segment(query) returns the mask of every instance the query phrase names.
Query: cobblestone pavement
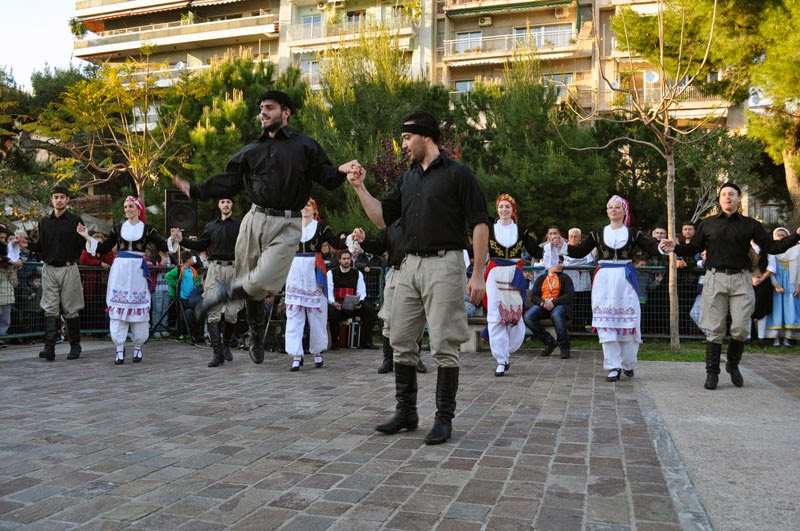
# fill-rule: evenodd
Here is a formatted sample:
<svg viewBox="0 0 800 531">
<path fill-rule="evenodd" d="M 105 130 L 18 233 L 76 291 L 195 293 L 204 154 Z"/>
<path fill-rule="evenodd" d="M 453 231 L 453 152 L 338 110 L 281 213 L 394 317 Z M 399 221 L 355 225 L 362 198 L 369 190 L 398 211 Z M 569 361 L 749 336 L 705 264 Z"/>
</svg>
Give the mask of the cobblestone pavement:
<svg viewBox="0 0 800 531">
<path fill-rule="evenodd" d="M 0 529 L 132 529 L 433 530 L 663 530 L 687 528 L 687 514 L 703 528 L 703 508 L 684 507 L 665 479 L 665 469 L 647 426 L 635 378 L 607 384 L 600 351 L 573 351 L 571 360 L 539 357 L 534 351 L 514 355 L 508 375 L 496 379 L 490 354 L 464 354 L 453 437 L 446 445 L 426 446 L 422 441 L 434 417 L 435 371 L 419 376 L 420 430 L 388 437 L 372 430 L 394 410 L 394 375 L 376 375 L 379 351 L 341 350 L 327 355 L 321 370 L 308 363 L 299 372 L 289 373 L 290 357 L 271 352 L 262 366 L 253 365 L 245 352 L 235 351 L 235 360 L 215 369 L 205 367 L 211 351 L 164 340 L 147 344 L 143 363 L 114 366 L 111 342 L 85 340 L 82 359 L 67 362 L 63 344 L 53 364 L 37 359 L 38 346 L 7 348 L 0 355 Z M 797 366 L 786 362 L 786 382 L 797 374 Z M 769 363 L 783 367 L 780 357 Z"/>
</svg>

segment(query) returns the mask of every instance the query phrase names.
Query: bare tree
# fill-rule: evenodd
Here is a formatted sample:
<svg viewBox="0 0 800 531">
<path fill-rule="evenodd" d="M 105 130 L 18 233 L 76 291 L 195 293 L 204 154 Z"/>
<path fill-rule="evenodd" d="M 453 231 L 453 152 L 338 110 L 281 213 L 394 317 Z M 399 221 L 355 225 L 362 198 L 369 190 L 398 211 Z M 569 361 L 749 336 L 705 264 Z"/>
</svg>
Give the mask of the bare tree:
<svg viewBox="0 0 800 531">
<path fill-rule="evenodd" d="M 679 1 L 669 3 L 659 0 L 655 26 L 656 50 L 638 50 L 630 24 L 645 19 L 628 8 L 619 11 L 617 29 L 619 46 L 627 51 L 627 57 L 619 62 L 627 64 L 626 68 L 620 71 L 620 81 L 611 78 L 599 60 L 603 90 L 597 94 L 592 109 L 582 108 L 575 99 L 569 100 L 568 105 L 582 123 L 600 120 L 624 124 L 638 123 L 647 128 L 655 136 L 656 142 L 625 136 L 614 138 L 605 145 L 572 149 L 587 150 L 606 149 L 617 143 L 633 143 L 645 145 L 653 149 L 665 160 L 667 169 L 665 187 L 667 203 L 668 239 L 675 239 L 675 149 L 678 144 L 696 141 L 697 135 L 689 136 L 703 128 L 716 127 L 716 113 L 713 108 L 707 117 L 689 125 L 680 126 L 676 117 L 680 111 L 681 103 L 687 100 L 693 84 L 705 72 L 714 35 L 718 0 L 714 0 L 710 26 L 701 42 L 698 38 L 698 28 L 694 20 L 687 19 L 687 11 Z M 676 272 L 676 261 L 674 255 L 670 259 L 669 279 L 670 307 L 670 349 L 677 354 L 680 350 Z M 649 52 L 656 74 L 649 80 L 637 81 L 637 73 L 642 72 L 633 66 L 640 62 L 640 54 Z M 610 109 L 605 109 L 601 99 L 607 92 L 613 95 Z M 595 44 L 597 51 L 602 50 L 599 32 L 595 30 Z M 648 84 L 649 92 L 644 91 L 644 83 Z"/>
</svg>

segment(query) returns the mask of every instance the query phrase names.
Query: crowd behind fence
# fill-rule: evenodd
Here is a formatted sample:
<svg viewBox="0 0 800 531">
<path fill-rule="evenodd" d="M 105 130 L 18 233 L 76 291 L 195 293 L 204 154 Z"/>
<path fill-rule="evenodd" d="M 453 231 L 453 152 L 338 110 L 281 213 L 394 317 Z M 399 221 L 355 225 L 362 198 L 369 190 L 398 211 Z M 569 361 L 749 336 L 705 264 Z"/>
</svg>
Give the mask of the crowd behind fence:
<svg viewBox="0 0 800 531">
<path fill-rule="evenodd" d="M 16 300 L 8 333 L 8 338 L 36 339 L 43 335 L 43 314 L 39 306 L 41 298 L 41 262 L 27 262 L 18 272 L 19 284 L 15 292 Z M 81 333 L 101 337 L 108 333 L 108 320 L 105 301 L 108 269 L 101 267 L 80 266 L 85 302 L 85 306 L 81 313 Z M 667 276 L 665 267 L 637 267 L 638 274 L 663 275 L 661 283 L 646 283 L 647 300 L 642 305 L 642 336 L 652 338 L 669 337 L 669 298 Z M 678 270 L 677 280 L 679 316 L 679 332 L 682 338 L 702 338 L 703 335 L 690 315 L 698 293 L 698 279 L 703 273 L 702 269 Z M 152 267 L 152 305 L 151 318 L 154 323 L 166 312 L 165 317 L 156 331 L 156 337 L 177 334 L 177 305 L 169 306 L 168 288 L 163 275 L 172 268 Z M 572 335 L 591 335 L 591 305 L 590 292 L 576 292 L 573 316 L 568 329 Z M 379 308 L 383 300 L 384 272 L 379 268 L 373 268 L 364 274 L 367 291 L 367 301 Z M 532 277 L 545 273 L 541 266 L 525 266 L 525 270 Z M 595 267 L 565 267 L 564 271 L 581 271 L 591 274 Z"/>
</svg>

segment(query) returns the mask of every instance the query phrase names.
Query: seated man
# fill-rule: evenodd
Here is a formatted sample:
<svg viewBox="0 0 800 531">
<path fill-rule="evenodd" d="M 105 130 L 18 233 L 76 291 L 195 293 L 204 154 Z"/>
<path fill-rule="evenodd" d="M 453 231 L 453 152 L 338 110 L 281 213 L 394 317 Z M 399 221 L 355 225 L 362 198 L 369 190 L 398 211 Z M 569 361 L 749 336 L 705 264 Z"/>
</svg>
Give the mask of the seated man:
<svg viewBox="0 0 800 531">
<path fill-rule="evenodd" d="M 573 283 L 569 276 L 562 273 L 564 256 L 558 256 L 558 263 L 551 268 L 546 275 L 541 275 L 535 280 L 531 290 L 531 301 L 534 305 L 526 311 L 524 318 L 525 325 L 530 329 L 534 337 L 544 343 L 545 347 L 540 355 L 549 356 L 558 344 L 561 354 L 561 359 L 570 359 L 570 340 L 567 328 L 567 324 L 572 316 L 572 308 L 574 293 Z M 552 320 L 557 336 L 557 340 L 552 337 L 545 329 L 540 320 L 548 318 Z"/>
<path fill-rule="evenodd" d="M 365 302 L 367 294 L 363 274 L 352 266 L 352 255 L 349 250 L 345 249 L 338 254 L 338 265 L 327 273 L 328 295 L 328 320 L 331 338 L 331 350 L 337 350 L 339 342 L 340 321 L 357 316 L 361 318 L 360 348 L 371 349 L 379 349 L 372 342 L 372 332 L 377 320 L 377 311 L 373 306 Z M 354 309 L 344 309 L 343 304 L 347 295 L 358 297 Z"/>
</svg>

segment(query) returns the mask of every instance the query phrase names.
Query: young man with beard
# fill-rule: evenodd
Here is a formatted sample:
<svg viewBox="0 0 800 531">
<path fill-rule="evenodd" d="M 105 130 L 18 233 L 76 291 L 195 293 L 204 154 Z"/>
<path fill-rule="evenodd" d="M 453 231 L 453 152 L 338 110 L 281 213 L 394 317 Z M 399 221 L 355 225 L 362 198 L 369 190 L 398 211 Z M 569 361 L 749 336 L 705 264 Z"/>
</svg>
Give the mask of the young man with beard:
<svg viewBox="0 0 800 531">
<path fill-rule="evenodd" d="M 425 444 L 442 444 L 451 437 L 459 379 L 459 348 L 469 335 L 464 302 L 464 292 L 475 305 L 482 299 L 486 289 L 483 274 L 488 253 L 488 216 L 485 200 L 473 172 L 441 151 L 438 145 L 441 135 L 438 122 L 431 113 L 419 110 L 406 115 L 402 127 L 402 147 L 411 162 L 411 168 L 403 174 L 386 197 L 380 201 L 372 196 L 364 186 L 365 171 L 359 170 L 348 173 L 348 178 L 369 217 L 380 229 L 400 218 L 406 257 L 400 268 L 393 301 L 390 344 L 394 351 L 397 408 L 393 419 L 376 427 L 377 431 L 393 435 L 403 429 L 414 430 L 418 427 L 416 367 L 420 356 L 417 342 L 427 322 L 432 355 L 437 365 L 436 414 L 434 426 L 425 439 Z M 472 231 L 474 256 L 474 273 L 467 285 L 463 253 L 468 243 L 465 226 Z"/>
<path fill-rule="evenodd" d="M 185 195 L 203 199 L 230 197 L 244 191 L 253 205 L 243 219 L 235 247 L 236 277 L 232 283 L 219 283 L 214 291 L 206 294 L 198 315 L 200 321 L 211 308 L 232 300 L 246 300 L 247 317 L 251 338 L 250 357 L 258 365 L 264 360 L 263 331 L 266 323 L 265 298 L 279 292 L 284 285 L 301 237 L 301 210 L 310 198 L 312 182 L 316 182 L 329 189 L 334 189 L 344 181 L 346 172 L 359 171 L 361 167 L 356 159 L 335 168 L 319 143 L 312 139 L 294 132 L 287 126 L 295 108 L 290 97 L 282 91 L 270 90 L 260 96 L 260 118 L 263 132 L 259 139 L 247 145 L 230 159 L 224 171 L 199 184 L 192 184 L 177 176 L 172 181 Z"/>
</svg>

